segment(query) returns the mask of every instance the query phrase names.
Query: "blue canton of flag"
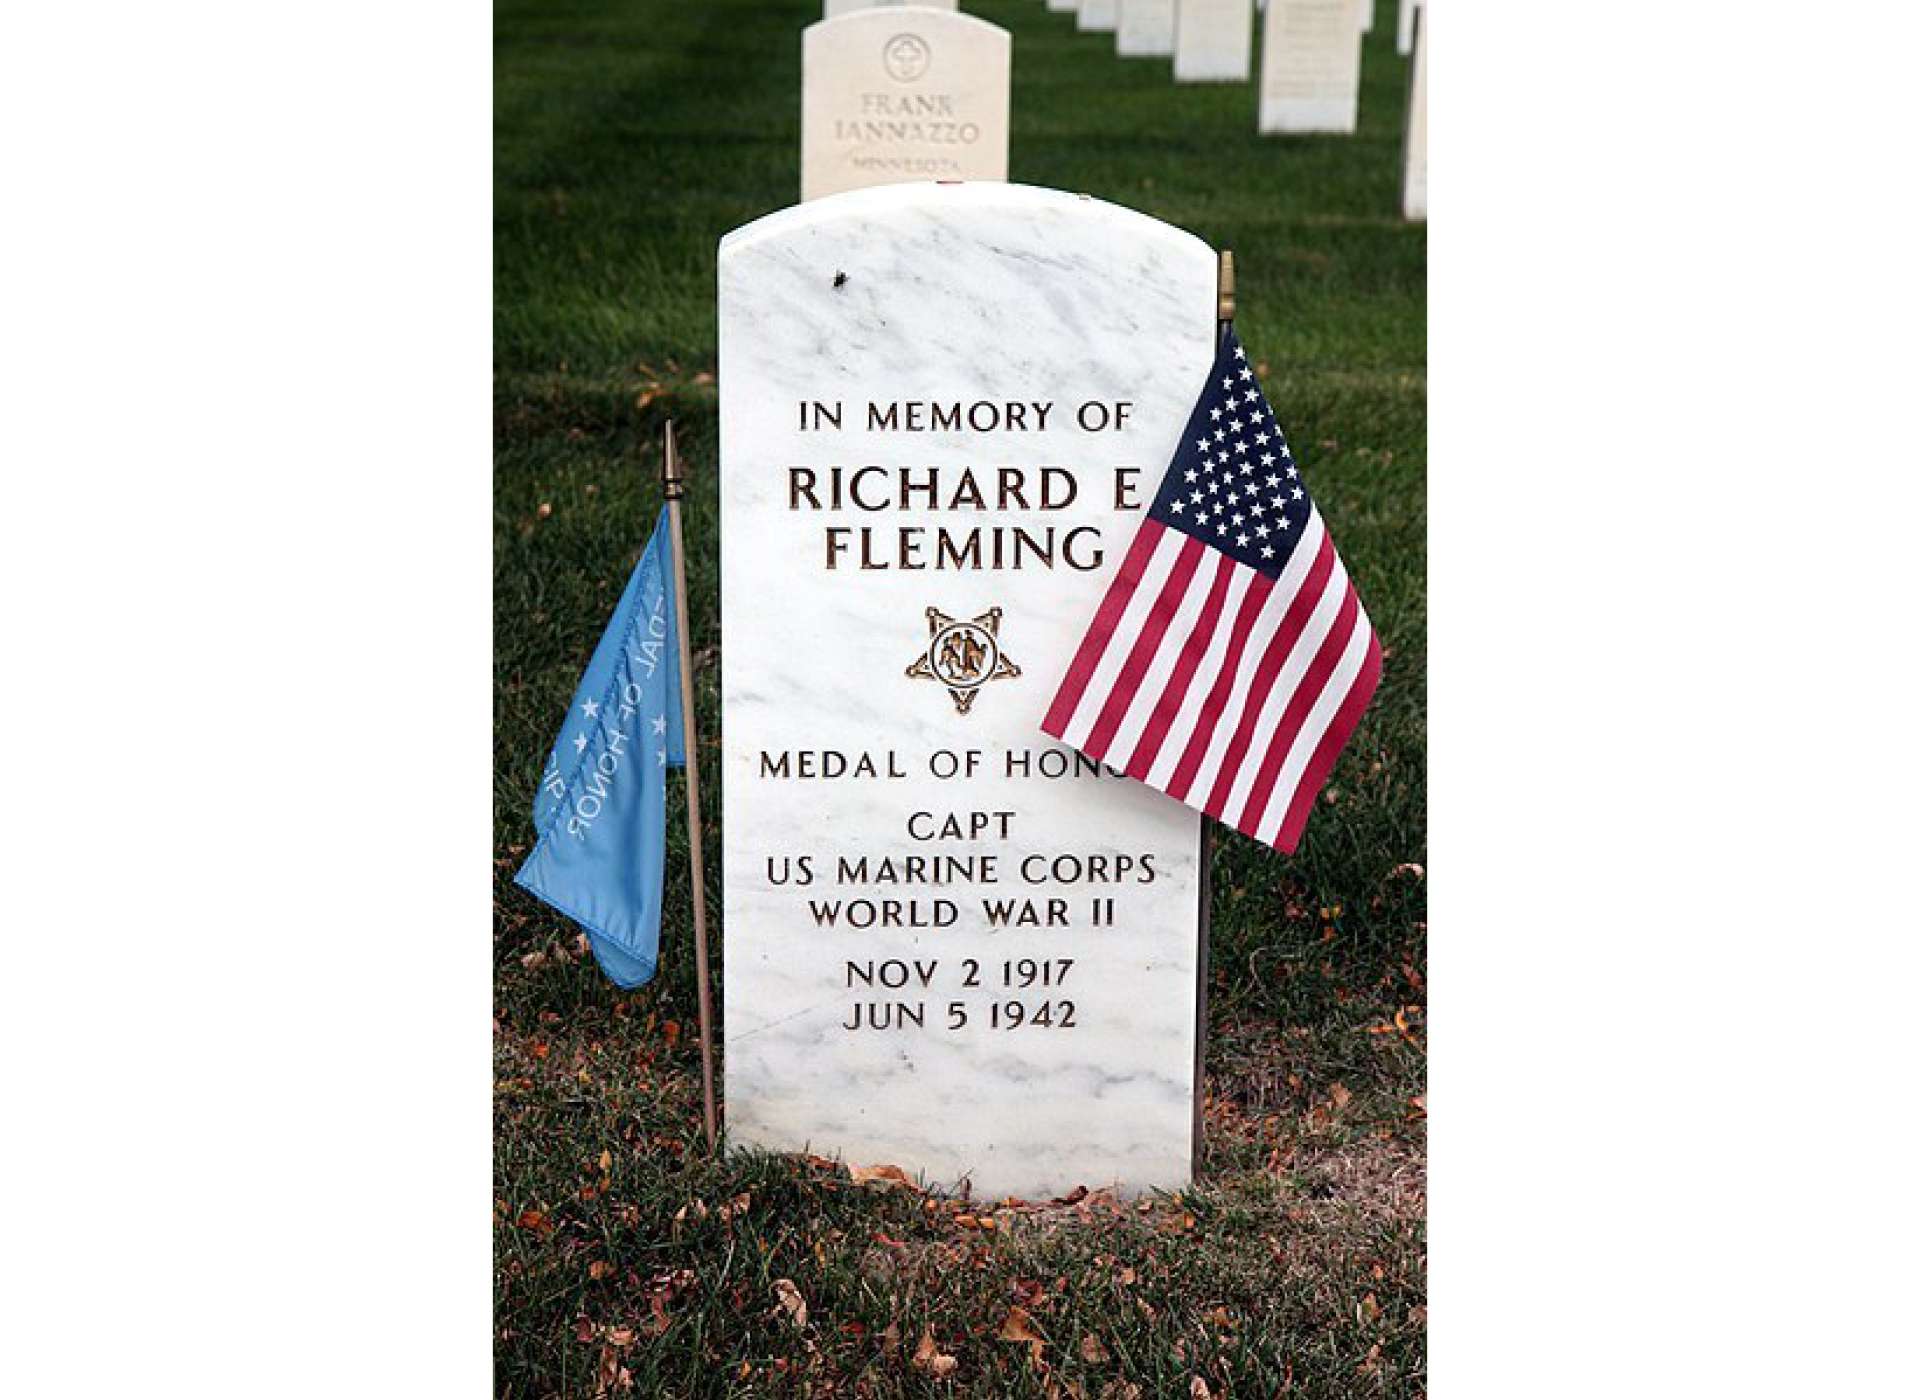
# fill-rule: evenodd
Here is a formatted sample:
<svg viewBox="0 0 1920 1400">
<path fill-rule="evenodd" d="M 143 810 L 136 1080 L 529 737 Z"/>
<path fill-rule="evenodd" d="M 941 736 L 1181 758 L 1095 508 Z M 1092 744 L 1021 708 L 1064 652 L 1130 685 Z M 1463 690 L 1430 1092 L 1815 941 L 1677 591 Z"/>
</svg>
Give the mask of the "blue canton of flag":
<svg viewBox="0 0 1920 1400">
<path fill-rule="evenodd" d="M 664 511 L 581 680 L 543 775 L 535 805 L 536 846 L 516 876 L 516 882 L 583 927 L 605 975 L 624 988 L 651 980 L 657 965 L 665 843 L 665 769 L 684 764 L 676 624 L 668 532 Z"/>
</svg>

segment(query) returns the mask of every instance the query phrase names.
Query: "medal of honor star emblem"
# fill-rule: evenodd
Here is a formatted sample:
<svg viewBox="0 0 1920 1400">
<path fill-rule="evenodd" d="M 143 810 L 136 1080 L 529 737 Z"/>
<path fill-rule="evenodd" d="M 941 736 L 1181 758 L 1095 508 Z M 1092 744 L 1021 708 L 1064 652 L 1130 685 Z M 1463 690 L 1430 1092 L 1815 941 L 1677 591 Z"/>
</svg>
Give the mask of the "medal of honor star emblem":
<svg viewBox="0 0 1920 1400">
<path fill-rule="evenodd" d="M 887 42 L 883 49 L 883 62 L 889 74 L 899 82 L 914 82 L 922 76 L 930 64 L 930 49 L 926 42 L 915 34 L 897 34 Z"/>
<path fill-rule="evenodd" d="M 1020 668 L 1005 656 L 998 639 L 1003 610 L 997 607 L 970 619 L 958 619 L 929 606 L 926 612 L 929 633 L 925 649 L 905 671 L 908 678 L 934 680 L 946 686 L 958 714 L 968 714 L 980 688 L 990 681 L 1015 678 L 1021 674 Z"/>
</svg>

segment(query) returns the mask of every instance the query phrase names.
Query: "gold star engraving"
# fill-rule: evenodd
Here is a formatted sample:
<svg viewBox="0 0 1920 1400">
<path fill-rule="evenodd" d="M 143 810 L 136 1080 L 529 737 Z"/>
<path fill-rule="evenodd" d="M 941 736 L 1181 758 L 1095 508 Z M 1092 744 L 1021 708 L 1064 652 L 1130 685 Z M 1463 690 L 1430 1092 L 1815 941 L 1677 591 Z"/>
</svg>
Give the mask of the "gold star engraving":
<svg viewBox="0 0 1920 1400">
<path fill-rule="evenodd" d="M 930 606 L 926 611 L 928 626 L 928 646 L 905 671 L 908 678 L 935 680 L 947 687 L 958 714 L 968 714 L 980 687 L 990 681 L 1018 677 L 1022 671 L 1001 652 L 998 635 L 1003 610 L 997 606 L 970 620 L 958 620 Z"/>
</svg>

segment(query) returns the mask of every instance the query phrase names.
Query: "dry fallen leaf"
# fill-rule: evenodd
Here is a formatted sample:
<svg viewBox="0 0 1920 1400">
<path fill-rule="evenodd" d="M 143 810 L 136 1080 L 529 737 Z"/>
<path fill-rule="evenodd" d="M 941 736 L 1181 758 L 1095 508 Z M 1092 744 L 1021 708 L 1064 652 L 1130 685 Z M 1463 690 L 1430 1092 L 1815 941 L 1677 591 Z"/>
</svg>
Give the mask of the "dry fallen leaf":
<svg viewBox="0 0 1920 1400">
<path fill-rule="evenodd" d="M 1211 1400 L 1211 1392 L 1205 1380 L 1197 1375 L 1190 1380 L 1189 1393 L 1193 1400 Z"/>
<path fill-rule="evenodd" d="M 930 1328 L 925 1330 L 911 1361 L 913 1367 L 938 1379 L 951 1375 L 958 1367 L 957 1358 L 949 1354 L 940 1353 Z"/>
<path fill-rule="evenodd" d="M 870 1166 L 849 1166 L 850 1175 L 855 1184 L 876 1183 L 884 1186 L 899 1185 L 915 1190 L 915 1182 L 899 1167 L 888 1163 Z"/>
<path fill-rule="evenodd" d="M 1343 1110 L 1352 1099 L 1352 1093 L 1344 1084 L 1336 1082 L 1330 1087 L 1330 1097 L 1336 1110 Z"/>
<path fill-rule="evenodd" d="M 633 1389 L 633 1383 L 627 1368 L 620 1364 L 617 1352 L 611 1347 L 603 1347 L 596 1372 L 596 1395 L 603 1396 L 618 1391 L 623 1392 Z"/>
<path fill-rule="evenodd" d="M 791 1279 L 779 1278 L 774 1281 L 773 1287 L 778 1300 L 778 1305 L 796 1328 L 803 1328 L 807 1325 L 808 1311 L 806 1302 Z"/>
<path fill-rule="evenodd" d="M 1016 1305 L 1009 1308 L 997 1334 L 997 1340 L 1026 1343 L 1037 1342 L 1044 1344 L 1046 1339 L 1034 1329 L 1031 1318 L 1025 1309 Z"/>
<path fill-rule="evenodd" d="M 1082 1336 L 1079 1346 L 1079 1353 L 1082 1359 L 1091 1364 L 1101 1364 L 1111 1360 L 1111 1354 L 1096 1334 L 1088 1333 Z"/>
<path fill-rule="evenodd" d="M 588 1271 L 590 1279 L 598 1281 L 608 1277 L 614 1272 L 614 1267 L 610 1262 L 603 1260 L 594 1260 L 589 1265 Z"/>
</svg>

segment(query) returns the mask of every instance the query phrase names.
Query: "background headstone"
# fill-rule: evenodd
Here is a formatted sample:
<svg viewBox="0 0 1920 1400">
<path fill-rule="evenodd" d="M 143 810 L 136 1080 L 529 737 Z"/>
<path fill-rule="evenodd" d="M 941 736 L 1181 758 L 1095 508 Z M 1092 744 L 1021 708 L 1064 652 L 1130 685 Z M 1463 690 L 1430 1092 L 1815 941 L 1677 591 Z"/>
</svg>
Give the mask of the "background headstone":
<svg viewBox="0 0 1920 1400">
<path fill-rule="evenodd" d="M 1116 34 L 1116 51 L 1121 56 L 1170 56 L 1174 50 L 1174 22 L 1175 0 L 1120 0 L 1119 16 Z"/>
<path fill-rule="evenodd" d="M 1047 10 L 1055 12 L 1072 12 L 1078 9 L 1081 0 L 1047 0 Z"/>
<path fill-rule="evenodd" d="M 1252 40 L 1251 0 L 1177 0 L 1175 30 L 1174 77 L 1176 82 L 1244 82 L 1250 75 Z"/>
<path fill-rule="evenodd" d="M 849 189 L 912 180 L 1005 180 L 1008 166 L 1011 40 L 1006 30 L 968 15 L 918 6 L 881 6 L 810 24 L 803 35 L 801 199 L 808 200 Z"/>
<path fill-rule="evenodd" d="M 1398 0 L 1396 35 L 1396 48 L 1398 53 L 1406 55 L 1411 53 L 1413 44 L 1415 11 L 1420 7 L 1420 0 Z"/>
<path fill-rule="evenodd" d="M 1355 0 L 1271 0 L 1264 20 L 1258 128 L 1261 133 L 1317 133 L 1352 134 L 1357 128 L 1362 41 L 1360 27 L 1361 9 Z"/>
<path fill-rule="evenodd" d="M 1216 257 L 1202 241 L 1165 223 L 1088 197 L 1007 184 L 914 185 L 860 191 L 778 212 L 727 235 L 718 262 L 725 805 L 725 1061 L 728 1132 L 733 1143 L 891 1163 L 948 1185 L 966 1176 L 978 1195 L 1042 1198 L 1077 1186 L 1178 1187 L 1190 1174 L 1195 1082 L 1200 837 L 1195 814 L 1139 783 L 1093 770 L 1038 729 L 1056 684 L 1125 552 L 1212 362 Z M 996 928 L 986 900 L 1014 914 Z"/>
<path fill-rule="evenodd" d="M 958 0 L 824 0 L 823 18 L 832 18 L 861 9 L 893 5 L 911 4 L 927 8 L 958 10 Z"/>
<path fill-rule="evenodd" d="M 1077 12 L 1077 29 L 1083 32 L 1113 32 L 1118 26 L 1118 0 L 1082 0 Z"/>
<path fill-rule="evenodd" d="M 1402 190 L 1403 216 L 1410 220 L 1425 220 L 1427 216 L 1427 110 L 1426 91 L 1428 13 L 1424 8 L 1418 16 L 1408 104 Z"/>
</svg>

